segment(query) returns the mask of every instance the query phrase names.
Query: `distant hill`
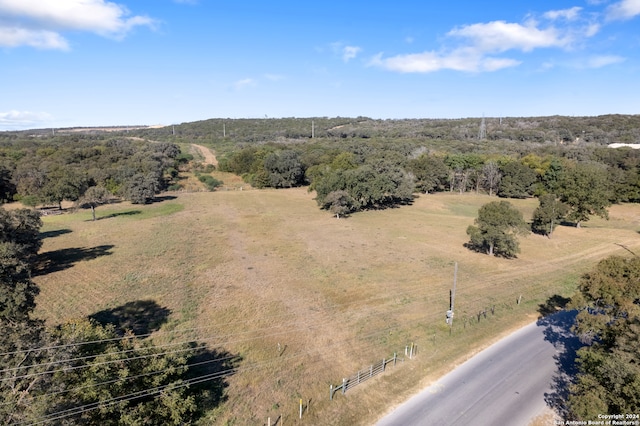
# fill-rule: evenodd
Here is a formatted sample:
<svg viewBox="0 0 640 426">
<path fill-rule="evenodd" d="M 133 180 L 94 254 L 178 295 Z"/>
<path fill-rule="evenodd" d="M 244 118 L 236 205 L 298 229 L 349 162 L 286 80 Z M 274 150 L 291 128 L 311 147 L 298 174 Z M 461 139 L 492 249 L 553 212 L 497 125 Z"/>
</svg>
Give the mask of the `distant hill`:
<svg viewBox="0 0 640 426">
<path fill-rule="evenodd" d="M 374 119 L 366 117 L 333 117 L 241 119 L 217 118 L 165 126 L 134 126 L 82 127 L 59 129 L 36 129 L 10 133 L 40 137 L 45 135 L 82 133 L 87 134 L 127 134 L 157 140 L 174 140 L 215 142 L 228 141 L 250 143 L 279 142 L 297 142 L 307 139 L 399 139 L 467 141 L 482 139 L 542 143 L 549 142 L 565 144 L 582 142 L 603 145 L 615 143 L 633 144 L 640 143 L 640 115 L 624 115 L 613 114 L 591 117 L 548 116 L 544 117 L 498 117 L 447 119 Z M 481 132 L 482 122 L 485 129 Z"/>
<path fill-rule="evenodd" d="M 593 117 L 574 117 L 560 116 L 538 117 L 498 117 L 447 119 L 395 119 L 383 120 L 364 117 L 348 118 L 340 117 L 241 119 L 211 119 L 158 128 L 139 129 L 135 131 L 143 136 L 162 140 L 168 137 L 214 140 L 230 139 L 240 142 L 261 142 L 294 140 L 316 138 L 349 139 L 389 138 L 459 140 L 479 140 L 481 125 L 484 119 L 486 139 L 534 142 L 551 142 L 562 143 L 585 142 L 605 145 L 613 143 L 640 143 L 640 115 L 604 115 Z"/>
</svg>

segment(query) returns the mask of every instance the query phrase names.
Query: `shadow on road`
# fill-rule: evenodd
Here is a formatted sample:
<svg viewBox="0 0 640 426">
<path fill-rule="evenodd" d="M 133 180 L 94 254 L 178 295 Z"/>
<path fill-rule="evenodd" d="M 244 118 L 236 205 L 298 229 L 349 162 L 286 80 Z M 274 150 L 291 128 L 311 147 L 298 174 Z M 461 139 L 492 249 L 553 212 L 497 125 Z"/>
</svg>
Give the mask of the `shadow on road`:
<svg viewBox="0 0 640 426">
<path fill-rule="evenodd" d="M 566 414 L 566 403 L 569 393 L 569 387 L 574 381 L 578 370 L 575 362 L 577 350 L 584 345 L 579 341 L 577 336 L 571 332 L 571 328 L 574 324 L 577 311 L 569 311 L 563 310 L 550 315 L 544 316 L 537 321 L 538 327 L 544 327 L 544 332 L 545 340 L 553 344 L 556 349 L 557 353 L 554 357 L 557 365 L 557 372 L 551 385 L 552 391 L 545 394 L 545 400 L 548 406 L 555 410 L 558 414 L 564 418 Z M 544 307 L 545 306 L 541 306 L 541 314 Z"/>
</svg>

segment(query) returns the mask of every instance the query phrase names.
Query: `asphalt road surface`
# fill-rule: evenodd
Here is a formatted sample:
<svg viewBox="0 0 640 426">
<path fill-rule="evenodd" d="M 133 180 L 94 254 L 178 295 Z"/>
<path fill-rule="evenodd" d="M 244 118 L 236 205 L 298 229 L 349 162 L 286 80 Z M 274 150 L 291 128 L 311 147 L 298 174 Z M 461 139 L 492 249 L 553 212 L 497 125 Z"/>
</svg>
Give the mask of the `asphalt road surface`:
<svg viewBox="0 0 640 426">
<path fill-rule="evenodd" d="M 395 426 L 428 425 L 449 426 L 475 425 L 526 426 L 548 406 L 553 406 L 556 401 L 566 393 L 567 379 L 573 372 L 573 362 L 579 343 L 569 332 L 575 313 L 560 312 L 521 329 L 478 354 L 433 384 L 398 407 L 391 413 L 378 422 L 377 426 Z"/>
</svg>

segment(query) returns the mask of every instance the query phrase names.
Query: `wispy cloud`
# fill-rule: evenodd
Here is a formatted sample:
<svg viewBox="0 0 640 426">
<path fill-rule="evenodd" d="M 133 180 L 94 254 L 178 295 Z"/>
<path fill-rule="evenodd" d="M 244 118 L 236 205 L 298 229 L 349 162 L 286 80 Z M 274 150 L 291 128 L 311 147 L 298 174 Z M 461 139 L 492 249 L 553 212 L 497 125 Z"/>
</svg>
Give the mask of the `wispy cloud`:
<svg viewBox="0 0 640 426">
<path fill-rule="evenodd" d="M 587 62 L 587 68 L 600 68 L 611 65 L 619 63 L 626 61 L 626 58 L 620 56 L 614 55 L 601 55 L 595 56 L 589 58 Z"/>
<path fill-rule="evenodd" d="M 56 32 L 44 30 L 34 30 L 16 27 L 4 27 L 0 25 L 0 46 L 8 47 L 12 48 L 22 46 L 28 46 L 41 49 L 69 50 L 69 45 L 66 39 Z"/>
<path fill-rule="evenodd" d="M 283 80 L 285 78 L 283 75 L 275 74 L 265 74 L 264 76 L 267 80 L 272 81 L 274 82 Z"/>
<path fill-rule="evenodd" d="M 67 50 L 70 46 L 62 34 L 65 30 L 83 31 L 94 33 L 106 37 L 121 39 L 134 28 L 140 26 L 153 27 L 158 23 L 150 17 L 139 15 L 132 15 L 125 6 L 105 0 L 57 0 L 53 1 L 33 0 L 0 0 L 0 14 L 3 18 L 0 22 L 0 46 L 15 47 L 23 45 L 47 49 Z"/>
<path fill-rule="evenodd" d="M 356 46 L 346 45 L 341 42 L 336 42 L 331 44 L 331 48 L 333 52 L 340 56 L 344 62 L 348 62 L 352 59 L 356 58 L 357 56 L 362 50 L 360 47 Z"/>
<path fill-rule="evenodd" d="M 13 110 L 6 112 L 0 112 L 0 127 L 7 128 L 20 128 L 33 127 L 45 125 L 53 119 L 52 115 L 45 112 L 40 112 L 22 111 Z"/>
<path fill-rule="evenodd" d="M 623 0 L 611 5 L 607 9 L 607 20 L 628 20 L 640 15 L 640 0 Z"/>
<path fill-rule="evenodd" d="M 471 72 L 492 71 L 519 65 L 519 61 L 513 59 L 485 56 L 478 52 L 472 49 L 460 49 L 447 53 L 439 53 L 431 51 L 415 54 L 399 55 L 387 58 L 383 58 L 381 54 L 376 55 L 369 64 L 377 66 L 393 71 L 404 73 L 426 73 L 433 72 L 445 69 L 459 71 Z"/>
<path fill-rule="evenodd" d="M 565 47 L 570 43 L 570 38 L 560 33 L 556 28 L 552 27 L 542 29 L 537 27 L 535 21 L 530 21 L 524 25 L 516 23 L 510 23 L 503 21 L 493 21 L 493 22 L 468 25 L 450 31 L 447 35 L 467 39 L 470 45 L 482 52 L 503 52 L 514 49 L 528 52 L 536 48 Z"/>
<path fill-rule="evenodd" d="M 554 20 L 562 19 L 569 20 L 574 20 L 578 18 L 582 8 L 577 6 L 568 9 L 558 10 L 549 11 L 543 14 L 543 17 L 547 19 Z"/>
<path fill-rule="evenodd" d="M 257 81 L 255 79 L 251 78 L 245 78 L 234 82 L 233 86 L 238 90 L 240 90 L 244 89 L 248 87 L 252 87 L 257 85 Z"/>
</svg>

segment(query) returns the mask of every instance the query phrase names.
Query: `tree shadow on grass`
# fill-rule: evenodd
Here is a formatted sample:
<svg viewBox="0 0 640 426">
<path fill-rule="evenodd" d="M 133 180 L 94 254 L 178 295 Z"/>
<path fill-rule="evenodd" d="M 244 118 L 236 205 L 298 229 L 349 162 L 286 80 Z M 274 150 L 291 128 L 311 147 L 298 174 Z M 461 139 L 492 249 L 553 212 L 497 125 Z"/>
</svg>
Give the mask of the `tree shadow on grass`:
<svg viewBox="0 0 640 426">
<path fill-rule="evenodd" d="M 152 300 L 139 300 L 124 304 L 115 308 L 103 310 L 88 316 L 103 325 L 111 324 L 114 325 L 118 334 L 124 335 L 125 331 L 130 330 L 136 335 L 147 335 L 158 330 L 165 323 L 166 323 L 171 312 L 168 308 L 162 307 Z"/>
<path fill-rule="evenodd" d="M 198 410 L 197 416 L 201 417 L 227 400 L 226 389 L 228 385 L 226 378 L 235 374 L 242 360 L 242 357 L 224 350 L 212 350 L 202 346 L 188 359 L 189 369 L 185 374 L 183 379 L 191 383 L 188 393 L 194 396 Z"/>
<path fill-rule="evenodd" d="M 102 245 L 90 248 L 69 248 L 56 250 L 39 254 L 37 264 L 33 272 L 34 276 L 44 275 L 55 272 L 67 269 L 73 266 L 77 262 L 94 259 L 103 256 L 112 254 L 111 250 L 115 245 Z"/>
<path fill-rule="evenodd" d="M 177 199 L 177 197 L 172 195 L 165 195 L 161 196 L 157 196 L 150 200 L 149 204 L 157 203 L 167 201 L 173 200 Z"/>
<path fill-rule="evenodd" d="M 131 216 L 140 214 L 143 212 L 140 210 L 128 210 L 130 211 L 118 212 L 109 214 L 105 216 L 97 217 L 96 216 L 96 221 L 106 219 L 108 219 L 121 216 Z M 90 219 L 86 221 L 93 221 Z"/>
<path fill-rule="evenodd" d="M 576 363 L 577 351 L 583 346 L 578 337 L 570 330 L 574 323 L 577 311 L 571 311 L 563 310 L 541 318 L 536 322 L 540 326 L 545 327 L 544 332 L 545 340 L 553 344 L 557 352 L 554 356 L 557 368 L 556 373 L 551 384 L 551 392 L 545 393 L 545 400 L 548 406 L 555 410 L 558 414 L 564 418 L 567 416 L 567 407 L 566 403 L 568 399 L 570 387 L 574 382 L 578 371 Z M 540 311 L 542 314 L 542 309 L 548 306 L 554 306 L 551 299 L 558 298 L 562 300 L 566 299 L 556 295 L 549 298 L 546 304 L 542 305 Z"/>
<path fill-rule="evenodd" d="M 50 231 L 40 232 L 39 237 L 40 239 L 51 238 L 70 233 L 73 231 L 69 229 L 57 229 L 59 230 L 54 230 Z"/>
<path fill-rule="evenodd" d="M 571 300 L 571 299 L 556 294 L 548 298 L 544 304 L 538 304 L 538 311 L 540 315 L 539 319 L 555 313 L 559 311 L 564 309 Z"/>
</svg>

